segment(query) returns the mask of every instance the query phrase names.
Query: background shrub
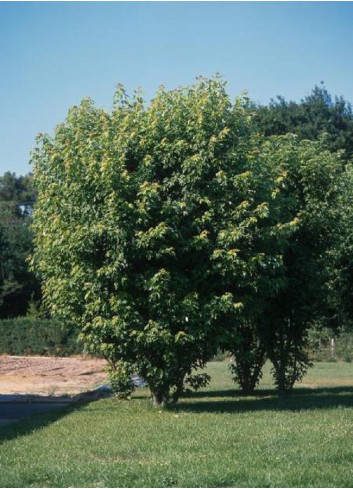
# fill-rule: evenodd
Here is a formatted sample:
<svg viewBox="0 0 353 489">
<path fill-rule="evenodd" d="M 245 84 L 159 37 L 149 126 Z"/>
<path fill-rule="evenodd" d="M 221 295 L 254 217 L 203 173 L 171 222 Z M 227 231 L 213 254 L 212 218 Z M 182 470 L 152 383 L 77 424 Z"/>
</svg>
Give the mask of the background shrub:
<svg viewBox="0 0 353 489">
<path fill-rule="evenodd" d="M 74 325 L 65 325 L 60 321 L 53 319 L 40 319 L 34 318 L 20 317 L 18 318 L 0 320 L 0 354 L 19 355 L 44 355 L 65 356 L 83 353 L 83 346 L 78 342 L 77 337 L 78 332 Z"/>
<path fill-rule="evenodd" d="M 348 330 L 333 330 L 329 328 L 320 328 L 314 326 L 309 332 L 309 336 L 308 338 L 311 358 L 315 361 L 333 361 L 342 360 L 346 362 L 351 362 L 353 357 L 353 333 Z"/>
</svg>

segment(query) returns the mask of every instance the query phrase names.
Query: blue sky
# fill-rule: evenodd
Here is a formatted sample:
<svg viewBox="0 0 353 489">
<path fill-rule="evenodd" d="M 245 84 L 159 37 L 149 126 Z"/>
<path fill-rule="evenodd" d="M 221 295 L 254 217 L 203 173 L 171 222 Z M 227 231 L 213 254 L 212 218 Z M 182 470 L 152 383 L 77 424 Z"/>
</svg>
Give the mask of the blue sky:
<svg viewBox="0 0 353 489">
<path fill-rule="evenodd" d="M 0 174 L 8 170 L 23 174 L 30 172 L 29 154 L 34 145 L 35 135 L 39 132 L 52 132 L 53 128 L 65 118 L 68 108 L 86 96 L 92 97 L 99 106 L 110 108 L 116 84 L 121 81 L 129 91 L 141 85 L 150 99 L 159 85 L 164 84 L 169 88 L 192 83 L 197 75 L 211 76 L 218 71 L 228 82 L 229 94 L 234 97 L 243 89 L 247 89 L 251 98 L 264 104 L 277 95 L 283 95 L 288 99 L 299 100 L 323 79 L 330 94 L 341 95 L 353 103 L 353 3 L 349 2 L 72 2 L 0 2 L 0 94 L 1 106 L 0 129 Z"/>
</svg>

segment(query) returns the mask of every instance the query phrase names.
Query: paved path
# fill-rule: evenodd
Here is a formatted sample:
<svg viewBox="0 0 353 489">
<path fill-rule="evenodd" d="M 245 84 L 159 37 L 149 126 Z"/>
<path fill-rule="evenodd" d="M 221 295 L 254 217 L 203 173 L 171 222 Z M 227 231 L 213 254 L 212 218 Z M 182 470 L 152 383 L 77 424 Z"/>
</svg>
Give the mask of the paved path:
<svg viewBox="0 0 353 489">
<path fill-rule="evenodd" d="M 44 413 L 67 406 L 75 402 L 75 398 L 59 398 L 55 399 L 38 396 L 12 395 L 0 395 L 0 427 L 14 422 L 24 418 L 33 414 L 37 414 Z"/>
<path fill-rule="evenodd" d="M 75 404 L 95 401 L 103 397 L 110 397 L 112 394 L 110 388 L 106 385 L 102 385 L 92 390 L 80 393 L 72 397 L 62 397 L 22 394 L 0 394 L 0 427 L 15 422 L 31 415 L 45 413 Z"/>
</svg>

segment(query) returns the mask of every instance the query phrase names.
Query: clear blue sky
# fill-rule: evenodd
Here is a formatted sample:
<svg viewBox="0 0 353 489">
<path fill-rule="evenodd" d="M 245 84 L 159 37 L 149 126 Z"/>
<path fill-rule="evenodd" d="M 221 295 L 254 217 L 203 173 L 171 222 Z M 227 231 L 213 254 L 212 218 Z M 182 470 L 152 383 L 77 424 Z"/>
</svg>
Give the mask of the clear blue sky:
<svg viewBox="0 0 353 489">
<path fill-rule="evenodd" d="M 331 95 L 342 95 L 353 103 L 353 3 L 349 2 L 134 2 L 0 2 L 0 90 L 1 106 L 0 129 L 0 174 L 8 170 L 23 174 L 30 172 L 29 154 L 34 145 L 35 135 L 39 132 L 51 132 L 55 126 L 65 118 L 68 108 L 86 96 L 92 97 L 98 105 L 110 108 L 116 84 L 121 81 L 130 92 L 139 85 L 145 90 L 147 98 L 151 98 L 159 85 L 164 84 L 169 88 L 192 83 L 196 75 L 212 76 L 216 72 L 222 73 L 229 84 L 229 93 L 233 97 L 243 89 L 248 89 L 251 98 L 264 104 L 277 95 L 283 95 L 288 99 L 299 100 L 323 79 Z"/>
</svg>

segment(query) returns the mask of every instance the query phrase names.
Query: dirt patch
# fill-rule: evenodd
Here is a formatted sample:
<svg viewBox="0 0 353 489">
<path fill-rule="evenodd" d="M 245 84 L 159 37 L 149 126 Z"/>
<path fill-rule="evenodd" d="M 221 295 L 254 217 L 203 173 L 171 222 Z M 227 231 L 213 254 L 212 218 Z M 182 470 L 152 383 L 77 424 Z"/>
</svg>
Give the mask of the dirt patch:
<svg viewBox="0 0 353 489">
<path fill-rule="evenodd" d="M 84 357 L 66 358 L 56 357 L 28 357 L 0 356 L 0 394 L 28 394 L 51 395 L 62 395 L 66 394 L 71 395 L 90 390 L 102 384 L 106 383 L 107 376 L 104 370 L 106 363 L 104 360 Z"/>
</svg>

